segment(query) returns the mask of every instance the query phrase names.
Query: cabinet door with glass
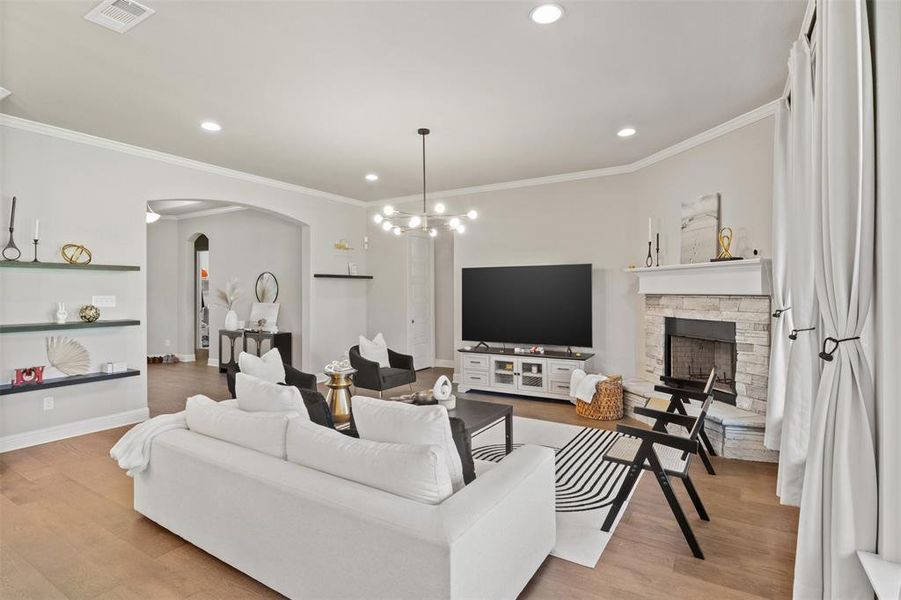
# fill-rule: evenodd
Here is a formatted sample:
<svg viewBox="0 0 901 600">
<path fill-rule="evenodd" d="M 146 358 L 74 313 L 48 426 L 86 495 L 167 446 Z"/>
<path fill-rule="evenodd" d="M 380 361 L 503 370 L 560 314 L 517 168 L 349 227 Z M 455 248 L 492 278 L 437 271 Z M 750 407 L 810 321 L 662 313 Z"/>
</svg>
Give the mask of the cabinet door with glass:
<svg viewBox="0 0 901 600">
<path fill-rule="evenodd" d="M 512 358 L 491 357 L 491 365 L 490 370 L 491 382 L 491 386 L 495 388 L 515 390 L 516 386 L 517 360 Z"/>
<path fill-rule="evenodd" d="M 518 370 L 519 376 L 517 382 L 517 389 L 525 391 L 546 391 L 548 386 L 547 381 L 547 363 L 546 359 L 540 358 L 518 358 Z"/>
</svg>

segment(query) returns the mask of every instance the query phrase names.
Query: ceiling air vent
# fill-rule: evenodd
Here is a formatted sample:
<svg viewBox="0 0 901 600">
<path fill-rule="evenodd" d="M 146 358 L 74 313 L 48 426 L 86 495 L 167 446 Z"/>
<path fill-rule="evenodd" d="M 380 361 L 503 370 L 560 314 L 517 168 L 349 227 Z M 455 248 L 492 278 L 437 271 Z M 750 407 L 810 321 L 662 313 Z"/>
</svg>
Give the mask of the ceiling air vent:
<svg viewBox="0 0 901 600">
<path fill-rule="evenodd" d="M 130 0 L 105 0 L 85 15 L 85 19 L 117 32 L 124 33 L 154 13 L 153 9 Z"/>
</svg>

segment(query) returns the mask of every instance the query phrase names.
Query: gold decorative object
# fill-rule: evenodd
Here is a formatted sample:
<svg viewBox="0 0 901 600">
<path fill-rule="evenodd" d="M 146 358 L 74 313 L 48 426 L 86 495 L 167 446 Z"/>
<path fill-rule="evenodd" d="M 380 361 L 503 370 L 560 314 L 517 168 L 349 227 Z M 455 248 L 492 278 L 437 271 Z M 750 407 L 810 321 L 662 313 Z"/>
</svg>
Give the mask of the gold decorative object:
<svg viewBox="0 0 901 600">
<path fill-rule="evenodd" d="M 100 317 L 100 311 L 96 306 L 92 305 L 84 305 L 80 307 L 79 316 L 83 321 L 91 323 L 97 321 Z"/>
<path fill-rule="evenodd" d="M 721 250 L 717 256 L 718 259 L 730 259 L 734 257 L 730 254 L 730 250 L 734 235 L 731 227 L 724 227 L 719 231 L 718 239 Z"/>
<path fill-rule="evenodd" d="M 75 265 L 86 265 L 91 263 L 92 259 L 92 252 L 82 244 L 69 243 L 64 245 L 61 250 L 61 256 L 67 263 Z"/>
</svg>

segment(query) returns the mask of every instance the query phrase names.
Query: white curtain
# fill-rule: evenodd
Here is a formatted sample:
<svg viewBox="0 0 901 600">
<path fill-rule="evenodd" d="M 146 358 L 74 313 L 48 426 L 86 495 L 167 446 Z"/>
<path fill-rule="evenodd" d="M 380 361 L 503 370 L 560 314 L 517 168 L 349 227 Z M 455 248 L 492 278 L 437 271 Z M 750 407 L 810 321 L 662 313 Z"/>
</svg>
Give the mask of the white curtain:
<svg viewBox="0 0 901 600">
<path fill-rule="evenodd" d="M 788 368 L 788 336 L 793 326 L 788 268 L 788 257 L 792 232 L 789 223 L 789 203 L 791 184 L 790 160 L 792 155 L 791 140 L 791 114 L 787 101 L 783 99 L 778 106 L 775 119 L 774 156 L 774 181 L 772 215 L 773 247 L 772 270 L 772 306 L 775 312 L 771 327 L 770 362 L 768 385 L 766 423 L 764 444 L 767 448 L 775 450 L 780 449 Z"/>
<path fill-rule="evenodd" d="M 878 434 L 879 490 L 879 511 L 878 552 L 886 560 L 901 563 L 901 437 L 901 337 L 901 271 L 898 267 L 898 235 L 901 224 L 901 126 L 901 86 L 898 81 L 901 70 L 901 4 L 895 0 L 877 0 L 873 5 L 872 22 L 876 92 L 877 154 L 877 241 L 876 308 L 875 327 L 877 338 L 875 366 Z"/>
<path fill-rule="evenodd" d="M 875 237 L 875 166 L 873 92 L 866 0 L 826 0 L 817 3 L 816 113 L 814 126 L 815 210 L 811 216 L 819 228 L 816 264 L 816 289 L 823 329 L 817 337 L 843 340 L 824 364 L 814 406 L 800 515 L 794 586 L 795 598 L 873 599 L 873 592 L 855 554 L 856 550 L 876 551 L 877 486 L 875 444 L 874 391 L 869 367 L 859 338 L 868 316 L 873 288 Z"/>
<path fill-rule="evenodd" d="M 791 190 L 788 205 L 790 240 L 788 260 L 789 284 L 792 301 L 793 328 L 797 331 L 795 340 L 788 341 L 789 351 L 777 487 L 777 494 L 783 504 L 800 505 L 808 446 L 813 401 L 819 376 L 818 354 L 818 313 L 814 282 L 815 240 L 816 226 L 812 217 L 814 206 L 813 179 L 815 156 L 811 149 L 814 120 L 814 93 L 811 50 L 806 39 L 802 38 L 793 44 L 789 62 L 791 113 Z"/>
</svg>

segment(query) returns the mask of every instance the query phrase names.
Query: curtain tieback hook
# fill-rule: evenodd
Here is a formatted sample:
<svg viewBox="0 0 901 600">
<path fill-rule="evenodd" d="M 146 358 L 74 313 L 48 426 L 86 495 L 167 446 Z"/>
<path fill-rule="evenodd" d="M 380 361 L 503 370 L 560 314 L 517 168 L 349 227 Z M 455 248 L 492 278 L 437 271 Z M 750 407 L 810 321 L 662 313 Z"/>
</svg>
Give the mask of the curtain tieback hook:
<svg viewBox="0 0 901 600">
<path fill-rule="evenodd" d="M 837 339 L 833 337 L 826 337 L 823 342 L 822 350 L 819 354 L 819 358 L 829 362 L 833 361 L 834 355 L 838 348 L 840 343 L 856 340 L 860 340 L 860 336 L 851 337 L 842 339 Z M 830 342 L 833 344 L 831 350 L 826 350 Z"/>
<path fill-rule="evenodd" d="M 793 341 L 797 339 L 799 332 L 812 331 L 816 329 L 816 327 L 810 327 L 808 328 L 801 328 L 793 329 L 788 336 L 789 339 Z"/>
<path fill-rule="evenodd" d="M 784 312 L 791 310 L 791 309 L 790 305 L 789 307 L 780 308 L 776 310 L 771 315 L 775 318 L 780 318 Z"/>
</svg>

